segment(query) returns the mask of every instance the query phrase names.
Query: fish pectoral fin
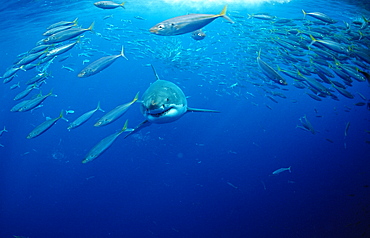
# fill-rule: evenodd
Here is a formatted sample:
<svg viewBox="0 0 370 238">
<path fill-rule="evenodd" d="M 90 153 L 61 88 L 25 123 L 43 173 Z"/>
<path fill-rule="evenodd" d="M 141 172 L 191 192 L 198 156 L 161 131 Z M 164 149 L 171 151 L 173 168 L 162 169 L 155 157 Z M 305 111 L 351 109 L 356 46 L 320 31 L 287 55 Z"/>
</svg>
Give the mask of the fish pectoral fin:
<svg viewBox="0 0 370 238">
<path fill-rule="evenodd" d="M 133 129 L 129 130 L 131 131 L 123 138 L 126 138 L 131 135 L 139 131 L 145 127 L 150 126 L 148 125 L 152 125 L 150 124 L 152 123 L 147 120 L 145 120 Z"/>
<path fill-rule="evenodd" d="M 207 112 L 216 113 L 220 113 L 220 111 L 207 109 L 204 109 L 190 108 L 188 106 L 187 111 L 188 112 Z"/>
</svg>

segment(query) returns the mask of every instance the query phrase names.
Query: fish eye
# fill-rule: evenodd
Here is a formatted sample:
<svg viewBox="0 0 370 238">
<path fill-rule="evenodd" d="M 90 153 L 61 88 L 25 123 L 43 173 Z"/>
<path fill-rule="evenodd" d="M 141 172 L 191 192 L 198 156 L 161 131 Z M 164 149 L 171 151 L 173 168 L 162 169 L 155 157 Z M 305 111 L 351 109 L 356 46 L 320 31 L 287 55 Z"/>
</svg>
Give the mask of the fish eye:
<svg viewBox="0 0 370 238">
<path fill-rule="evenodd" d="M 161 29 L 163 28 L 163 25 L 158 25 L 158 28 Z"/>
<path fill-rule="evenodd" d="M 166 98 L 167 103 L 170 99 L 168 98 Z"/>
</svg>

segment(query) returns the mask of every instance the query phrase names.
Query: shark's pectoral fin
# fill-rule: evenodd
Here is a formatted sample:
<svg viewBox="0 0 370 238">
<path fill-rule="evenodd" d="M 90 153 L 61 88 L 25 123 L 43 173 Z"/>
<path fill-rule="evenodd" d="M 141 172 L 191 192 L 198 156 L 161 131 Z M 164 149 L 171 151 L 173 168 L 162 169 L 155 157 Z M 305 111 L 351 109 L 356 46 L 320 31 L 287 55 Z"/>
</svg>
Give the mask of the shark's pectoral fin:
<svg viewBox="0 0 370 238">
<path fill-rule="evenodd" d="M 148 126 L 151 125 L 151 124 L 152 123 L 147 120 L 145 120 L 133 129 L 127 134 L 126 135 L 124 138 L 126 138 L 131 135 L 139 131 L 143 128 Z"/>
<path fill-rule="evenodd" d="M 188 112 L 207 112 L 216 113 L 220 113 L 220 111 L 213 110 L 207 109 L 203 109 L 189 108 L 188 106 L 187 111 Z"/>
</svg>

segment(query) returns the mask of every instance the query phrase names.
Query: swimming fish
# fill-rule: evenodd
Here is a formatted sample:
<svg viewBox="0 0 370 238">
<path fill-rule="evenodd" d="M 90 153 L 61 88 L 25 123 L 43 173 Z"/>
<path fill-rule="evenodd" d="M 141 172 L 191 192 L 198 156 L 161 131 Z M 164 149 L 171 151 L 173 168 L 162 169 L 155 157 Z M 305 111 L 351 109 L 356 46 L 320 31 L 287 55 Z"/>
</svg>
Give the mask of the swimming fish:
<svg viewBox="0 0 370 238">
<path fill-rule="evenodd" d="M 195 40 L 203 40 L 206 36 L 206 34 L 201 30 L 203 29 L 198 29 L 200 30 L 197 30 L 193 32 L 192 31 L 191 37 Z"/>
<path fill-rule="evenodd" d="M 53 24 L 46 28 L 49 29 L 47 30 L 54 28 L 67 25 L 73 25 L 77 24 L 78 20 L 78 18 L 74 19 L 71 23 L 71 21 L 61 21 Z"/>
<path fill-rule="evenodd" d="M 306 13 L 302 8 L 302 13 L 304 14 L 304 18 L 307 14 L 308 15 L 317 19 L 325 22 L 331 24 L 336 23 L 337 21 L 330 18 L 330 17 L 323 13 L 317 12 Z"/>
<path fill-rule="evenodd" d="M 152 27 L 149 31 L 157 35 L 170 36 L 175 35 L 179 35 L 195 31 L 202 28 L 210 23 L 216 19 L 222 17 L 229 21 L 230 23 L 234 23 L 226 14 L 227 8 L 226 4 L 220 14 L 212 15 L 214 14 L 192 14 L 184 15 L 172 18 L 159 23 Z"/>
<path fill-rule="evenodd" d="M 100 108 L 100 102 L 98 102 L 98 104 L 96 108 L 92 110 L 85 113 L 79 117 L 69 125 L 67 129 L 69 130 L 77 127 L 81 125 L 91 118 L 94 113 L 99 110 L 103 112 L 105 111 Z"/>
<path fill-rule="evenodd" d="M 277 72 L 270 66 L 262 60 L 260 56 L 261 52 L 261 49 L 258 54 L 257 61 L 259 67 L 262 71 L 268 78 L 281 85 L 287 85 L 287 83 L 285 79 Z"/>
<path fill-rule="evenodd" d="M 28 111 L 32 109 L 33 109 L 38 106 L 48 97 L 52 95 L 52 90 L 47 94 L 42 96 L 41 94 L 36 97 L 36 98 L 28 100 L 23 101 L 26 102 L 18 111 L 21 112 Z"/>
<path fill-rule="evenodd" d="M 110 147 L 120 134 L 127 130 L 128 120 L 126 120 L 126 121 L 123 128 L 119 131 L 103 139 L 96 145 L 91 149 L 82 161 L 83 164 L 90 162 L 95 159 Z"/>
<path fill-rule="evenodd" d="M 31 131 L 28 135 L 27 138 L 28 139 L 34 138 L 40 135 L 46 131 L 56 123 L 59 119 L 63 118 L 63 110 L 62 110 L 59 117 L 53 119 L 49 119 L 42 123 Z"/>
<path fill-rule="evenodd" d="M 139 94 L 139 92 L 138 92 L 132 101 L 128 103 L 120 105 L 115 108 L 107 113 L 97 121 L 94 125 L 96 127 L 103 126 L 108 124 L 116 120 L 120 117 L 128 110 L 131 105 L 137 101 Z"/>
<path fill-rule="evenodd" d="M 291 166 L 287 168 L 282 168 L 278 169 L 273 172 L 272 171 L 272 175 L 277 175 L 285 171 L 289 171 L 291 174 Z"/>
<path fill-rule="evenodd" d="M 122 45 L 121 53 L 117 55 L 106 56 L 99 59 L 91 63 L 82 70 L 78 75 L 78 77 L 88 77 L 96 74 L 108 67 L 118 58 L 120 57 L 124 57 L 127 61 L 128 60 L 124 54 L 124 48 Z"/>
<path fill-rule="evenodd" d="M 124 6 L 125 2 L 124 2 L 120 4 L 116 3 L 112 1 L 98 1 L 100 2 L 95 2 L 94 5 L 99 8 L 106 9 L 113 9 L 119 7 L 125 8 Z"/>
<path fill-rule="evenodd" d="M 62 31 L 61 31 L 49 36 L 43 40 L 44 43 L 49 44 L 57 43 L 65 41 L 71 39 L 80 35 L 87 31 L 92 31 L 94 26 L 94 21 L 89 27 L 85 29 L 83 28 L 72 28 Z"/>
</svg>

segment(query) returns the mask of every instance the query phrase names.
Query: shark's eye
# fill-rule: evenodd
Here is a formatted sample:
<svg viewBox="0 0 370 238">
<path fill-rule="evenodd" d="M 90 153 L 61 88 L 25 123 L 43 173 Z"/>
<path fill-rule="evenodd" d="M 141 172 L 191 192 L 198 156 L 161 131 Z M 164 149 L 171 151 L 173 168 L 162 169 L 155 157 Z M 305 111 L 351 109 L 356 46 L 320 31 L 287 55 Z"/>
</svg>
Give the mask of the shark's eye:
<svg viewBox="0 0 370 238">
<path fill-rule="evenodd" d="M 168 98 L 166 99 L 167 103 L 170 99 Z"/>
</svg>

